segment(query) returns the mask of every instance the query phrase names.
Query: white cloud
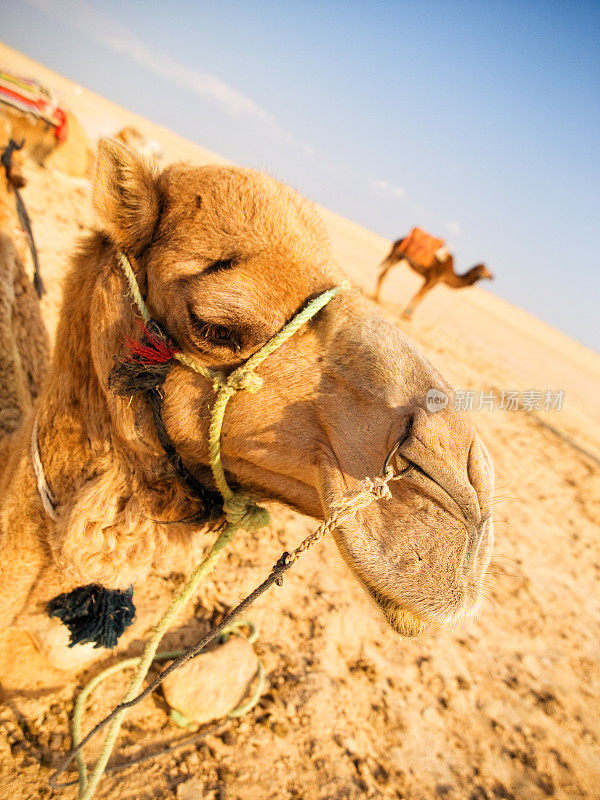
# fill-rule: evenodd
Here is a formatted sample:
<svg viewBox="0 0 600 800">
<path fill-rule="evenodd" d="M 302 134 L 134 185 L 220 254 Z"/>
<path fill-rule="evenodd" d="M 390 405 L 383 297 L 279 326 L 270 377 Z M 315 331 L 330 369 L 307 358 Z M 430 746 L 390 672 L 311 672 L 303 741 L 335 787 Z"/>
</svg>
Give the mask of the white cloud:
<svg viewBox="0 0 600 800">
<path fill-rule="evenodd" d="M 27 4 L 43 11 L 50 16 L 59 18 L 103 46 L 121 54 L 151 73 L 169 81 L 179 87 L 189 91 L 202 98 L 217 103 L 226 113 L 235 118 L 250 117 L 263 123 L 265 131 L 281 143 L 295 149 L 311 160 L 319 162 L 321 169 L 362 181 L 364 177 L 349 166 L 328 162 L 322 154 L 310 144 L 297 139 L 282 126 L 276 118 L 252 100 L 213 74 L 194 69 L 147 45 L 134 32 L 114 21 L 106 14 L 85 0 L 24 0 Z M 384 180 L 367 180 L 369 187 L 398 199 L 406 199 L 406 189 Z"/>
<path fill-rule="evenodd" d="M 253 101 L 211 73 L 195 70 L 148 46 L 138 37 L 126 28 L 114 22 L 107 16 L 83 0 L 25 0 L 30 4 L 53 16 L 58 16 L 101 44 L 128 57 L 144 68 L 201 97 L 215 101 L 228 113 L 233 117 L 249 116 L 278 125 L 272 116 Z"/>
<path fill-rule="evenodd" d="M 390 194 L 399 199 L 404 199 L 406 196 L 406 190 L 402 187 L 397 186 L 388 182 L 389 181 L 378 179 L 372 179 L 370 182 L 372 187 L 379 190 Z"/>
<path fill-rule="evenodd" d="M 452 235 L 459 236 L 462 234 L 462 227 L 458 222 L 454 221 L 450 221 L 445 224 L 446 231 Z"/>
</svg>

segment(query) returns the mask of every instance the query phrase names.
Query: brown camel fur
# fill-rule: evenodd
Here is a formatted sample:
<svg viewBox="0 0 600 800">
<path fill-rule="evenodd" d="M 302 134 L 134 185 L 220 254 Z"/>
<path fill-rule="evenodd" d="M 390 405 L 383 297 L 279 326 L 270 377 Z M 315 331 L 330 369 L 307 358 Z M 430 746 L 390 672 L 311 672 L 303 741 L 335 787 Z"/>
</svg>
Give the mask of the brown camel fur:
<svg viewBox="0 0 600 800">
<path fill-rule="evenodd" d="M 15 151 L 9 171 L 0 166 L 0 460 L 5 461 L 6 437 L 21 427 L 39 393 L 48 368 L 49 356 L 49 344 L 34 288 L 25 268 L 25 263 L 29 255 L 16 210 L 14 188 L 24 188 L 26 182 L 23 172 L 23 158 L 21 153 Z M 7 146 L 10 139 L 9 129 L 0 126 L 0 153 Z"/>
<path fill-rule="evenodd" d="M 125 337 L 140 337 L 134 307 L 116 256 L 119 247 L 129 255 L 151 314 L 184 351 L 225 372 L 249 357 L 311 298 L 344 279 L 332 260 L 324 226 L 312 206 L 289 188 L 253 171 L 229 167 L 174 165 L 157 175 L 149 164 L 117 142 L 108 139 L 100 143 L 94 201 L 104 230 L 89 233 L 73 258 L 65 281 L 63 304 L 49 376 L 36 407 L 41 458 L 56 501 L 56 523 L 43 512 L 29 455 L 33 413 L 14 441 L 0 481 L 0 625 L 38 630 L 50 597 L 94 581 L 113 588 L 139 587 L 152 570 L 169 571 L 196 564 L 208 541 L 205 531 L 189 524 L 161 525 L 156 520 L 181 520 L 197 510 L 165 458 L 157 440 L 149 406 L 143 396 L 122 399 L 109 391 L 108 376 Z M 412 636 L 432 624 L 456 620 L 476 610 L 493 543 L 490 506 L 493 481 L 492 465 L 468 415 L 452 407 L 429 413 L 425 400 L 431 387 L 453 396 L 447 383 L 397 328 L 381 320 L 372 304 L 355 291 L 344 291 L 258 369 L 265 385 L 258 393 L 241 392 L 231 399 L 224 422 L 221 451 L 229 480 L 256 498 L 276 501 L 322 520 L 342 493 L 356 486 L 367 475 L 377 475 L 394 443 L 402 441 L 393 463 L 404 476 L 391 484 L 392 498 L 372 505 L 336 531 L 336 543 L 352 572 L 398 632 Z M 172 368 L 163 387 L 165 424 L 184 461 L 200 480 L 211 487 L 207 448 L 209 412 L 215 396 L 209 380 L 180 364 Z"/>
<path fill-rule="evenodd" d="M 403 313 L 403 318 L 410 319 L 416 308 L 431 289 L 439 283 L 443 283 L 452 288 L 461 288 L 470 286 L 482 279 L 493 279 L 493 275 L 484 264 L 478 264 L 472 267 L 463 274 L 456 274 L 453 257 L 445 247 L 440 248 L 433 256 L 431 264 L 425 265 L 417 262 L 403 251 L 404 238 L 395 242 L 387 256 L 380 265 L 375 294 L 375 300 L 379 301 L 383 281 L 392 267 L 401 261 L 406 261 L 413 270 L 424 278 L 424 283 L 410 301 Z"/>
</svg>

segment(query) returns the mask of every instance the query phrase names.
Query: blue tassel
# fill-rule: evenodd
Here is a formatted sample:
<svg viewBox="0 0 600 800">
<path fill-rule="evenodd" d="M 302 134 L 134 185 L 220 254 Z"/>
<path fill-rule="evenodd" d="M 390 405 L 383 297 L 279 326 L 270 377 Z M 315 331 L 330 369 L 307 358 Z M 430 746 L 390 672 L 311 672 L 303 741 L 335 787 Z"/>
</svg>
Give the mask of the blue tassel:
<svg viewBox="0 0 600 800">
<path fill-rule="evenodd" d="M 50 617 L 57 617 L 66 625 L 70 633 L 69 647 L 82 643 L 94 643 L 94 647 L 113 648 L 126 628 L 131 625 L 135 616 L 135 607 L 132 600 L 134 591 L 132 586 L 126 591 L 107 589 L 98 584 L 90 584 L 59 595 L 48 603 L 47 610 Z"/>
</svg>

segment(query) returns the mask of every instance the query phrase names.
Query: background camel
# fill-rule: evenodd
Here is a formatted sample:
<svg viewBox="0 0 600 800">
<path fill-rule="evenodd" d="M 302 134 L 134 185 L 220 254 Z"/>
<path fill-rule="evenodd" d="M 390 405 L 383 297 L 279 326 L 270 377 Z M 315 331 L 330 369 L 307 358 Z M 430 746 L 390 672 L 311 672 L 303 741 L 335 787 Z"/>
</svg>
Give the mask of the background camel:
<svg viewBox="0 0 600 800">
<path fill-rule="evenodd" d="M 28 156 L 38 164 L 58 169 L 74 176 L 88 175 L 93 164 L 93 158 L 88 139 L 80 122 L 56 94 L 34 79 L 0 70 L 0 121 L 9 127 L 11 136 L 16 142 L 24 142 Z"/>
<path fill-rule="evenodd" d="M 403 260 L 407 262 L 413 270 L 424 278 L 424 283 L 410 301 L 402 315 L 406 319 L 410 319 L 416 308 L 430 290 L 440 282 L 452 288 L 462 288 L 473 285 L 481 279 L 493 279 L 492 273 L 482 264 L 478 264 L 472 267 L 463 274 L 455 273 L 453 256 L 443 244 L 443 240 L 430 239 L 438 244 L 430 255 L 425 251 L 422 258 L 416 259 L 408 252 L 408 237 L 404 237 L 393 244 L 389 253 L 380 265 L 375 294 L 375 300 L 379 301 L 383 281 L 392 267 Z"/>
<path fill-rule="evenodd" d="M 126 145 L 132 150 L 139 153 L 144 156 L 157 160 L 161 159 L 163 155 L 160 143 L 154 139 L 146 136 L 137 128 L 133 126 L 125 126 L 116 134 L 114 138 Z"/>
<path fill-rule="evenodd" d="M 31 416 L 14 443 L 1 480 L 0 611 L 1 625 L 41 630 L 47 623 L 44 606 L 55 594 L 96 582 L 114 589 L 140 588 L 152 570 L 172 571 L 178 565 L 193 566 L 206 544 L 206 533 L 196 525 L 160 523 L 181 521 L 199 512 L 196 504 L 174 474 L 157 441 L 151 411 L 144 398 L 121 398 L 110 392 L 108 380 L 124 338 L 139 336 L 135 311 L 115 254 L 119 247 L 130 256 L 153 317 L 180 347 L 224 371 L 244 360 L 312 297 L 343 279 L 331 257 L 321 221 L 310 204 L 276 181 L 251 171 L 225 167 L 170 167 L 157 177 L 149 165 L 117 142 L 105 140 L 100 146 L 94 200 L 105 231 L 94 231 L 82 242 L 69 270 L 50 373 L 36 407 L 42 463 L 56 503 L 56 522 L 43 512 L 30 459 Z M 425 396 L 432 387 L 452 395 L 450 387 L 399 330 L 383 321 L 357 292 L 342 292 L 314 321 L 261 367 L 262 391 L 232 398 L 223 429 L 223 459 L 231 481 L 259 499 L 272 499 L 321 519 L 343 493 L 369 474 L 378 474 L 390 449 L 400 440 L 395 464 L 404 477 L 393 484 L 392 499 L 337 530 L 336 541 L 345 561 L 396 631 L 412 636 L 433 623 L 451 622 L 476 611 L 492 546 L 491 511 L 492 467 L 468 416 L 449 407 L 433 415 L 425 409 Z M 209 381 L 181 365 L 172 368 L 163 387 L 163 412 L 168 433 L 192 472 L 210 487 L 207 447 L 208 408 L 214 395 Z"/>
<path fill-rule="evenodd" d="M 15 201 L 15 187 L 21 189 L 27 184 L 22 170 L 24 160 L 18 151 L 11 154 L 10 167 L 0 166 L 0 458 L 4 452 L 6 436 L 20 428 L 38 395 L 48 368 L 49 354 L 49 343 L 33 284 L 24 265 L 31 258 L 18 217 Z M 8 124 L 3 125 L 0 117 L 0 153 L 4 153 L 10 141 L 12 132 Z"/>
</svg>

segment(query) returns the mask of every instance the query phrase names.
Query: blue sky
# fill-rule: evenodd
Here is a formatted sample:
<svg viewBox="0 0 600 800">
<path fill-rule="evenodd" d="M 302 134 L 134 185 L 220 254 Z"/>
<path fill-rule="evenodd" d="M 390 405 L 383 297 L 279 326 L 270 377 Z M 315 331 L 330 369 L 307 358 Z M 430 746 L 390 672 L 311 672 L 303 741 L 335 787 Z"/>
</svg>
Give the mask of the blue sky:
<svg viewBox="0 0 600 800">
<path fill-rule="evenodd" d="M 478 2 L 364 2 L 257 0 L 250 2 L 173 0 L 169 3 L 104 0 L 3 0 L 2 40 L 64 75 L 238 163 L 264 169 L 324 205 L 392 239 L 418 224 L 449 239 L 459 271 L 483 259 L 498 277 L 485 287 L 600 351 L 600 251 L 597 236 L 600 225 L 600 2 L 482 0 Z"/>
</svg>

